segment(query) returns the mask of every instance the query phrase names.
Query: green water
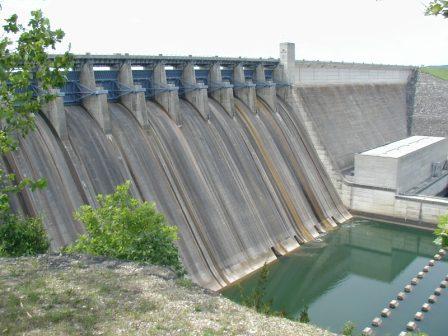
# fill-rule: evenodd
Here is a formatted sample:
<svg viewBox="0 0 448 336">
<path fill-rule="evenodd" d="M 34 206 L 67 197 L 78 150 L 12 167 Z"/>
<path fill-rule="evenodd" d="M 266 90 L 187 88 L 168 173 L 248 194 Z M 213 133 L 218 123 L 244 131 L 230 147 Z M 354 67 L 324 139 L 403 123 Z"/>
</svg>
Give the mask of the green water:
<svg viewBox="0 0 448 336">
<path fill-rule="evenodd" d="M 279 312 L 284 312 L 291 318 L 298 318 L 304 306 L 308 306 L 311 323 L 328 329 L 334 332 L 341 332 L 345 321 L 353 321 L 360 331 L 372 321 L 403 288 L 423 268 L 438 249 L 433 243 L 432 233 L 385 223 L 357 219 L 313 242 L 306 244 L 296 251 L 269 266 L 269 275 L 264 300 L 272 300 L 272 309 Z M 439 261 L 392 314 L 390 318 L 383 318 L 383 325 L 375 330 L 377 335 L 395 335 L 404 330 L 407 322 L 413 320 L 414 315 L 448 273 L 448 263 Z M 433 305 L 432 309 L 418 325 L 421 331 L 427 332 L 431 336 L 448 335 L 448 323 L 446 319 L 448 308 L 448 290 L 444 290 L 438 302 Z M 239 302 L 253 291 L 258 279 L 257 273 L 239 283 L 222 291 L 224 295 Z"/>
</svg>

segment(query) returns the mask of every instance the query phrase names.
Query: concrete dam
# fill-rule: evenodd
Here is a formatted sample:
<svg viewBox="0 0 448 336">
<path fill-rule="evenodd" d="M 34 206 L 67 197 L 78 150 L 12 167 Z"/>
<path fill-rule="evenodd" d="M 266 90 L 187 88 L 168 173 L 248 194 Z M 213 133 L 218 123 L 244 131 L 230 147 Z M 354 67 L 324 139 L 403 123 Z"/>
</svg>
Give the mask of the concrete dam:
<svg viewBox="0 0 448 336">
<path fill-rule="evenodd" d="M 244 58 L 107 55 L 78 55 L 65 87 L 58 91 L 59 95 L 36 118 L 37 130 L 20 141 L 20 150 L 2 159 L 2 165 L 19 177 L 47 178 L 49 187 L 42 191 L 23 192 L 13 200 L 16 211 L 29 215 L 42 216 L 54 250 L 73 242 L 85 229 L 73 219 L 73 212 L 83 204 L 95 205 L 95 195 L 111 193 L 115 186 L 127 180 L 132 181 L 132 193 L 136 198 L 155 202 L 170 224 L 179 227 L 179 247 L 184 265 L 194 280 L 205 287 L 217 290 L 287 253 L 351 218 L 349 202 L 345 202 L 344 172 L 353 168 L 355 154 L 404 138 L 411 134 L 413 88 L 411 79 L 415 71 L 413 67 L 296 61 L 293 43 L 280 44 L 280 59 L 248 59 Z"/>
</svg>

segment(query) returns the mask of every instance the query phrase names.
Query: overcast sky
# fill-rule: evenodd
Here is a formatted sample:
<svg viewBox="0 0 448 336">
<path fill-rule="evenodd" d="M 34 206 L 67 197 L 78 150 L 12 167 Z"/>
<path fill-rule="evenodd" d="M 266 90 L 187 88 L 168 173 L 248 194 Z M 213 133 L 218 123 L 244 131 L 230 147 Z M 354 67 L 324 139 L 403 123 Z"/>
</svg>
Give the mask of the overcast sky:
<svg viewBox="0 0 448 336">
<path fill-rule="evenodd" d="M 268 57 L 278 57 L 278 43 L 286 41 L 296 43 L 296 59 L 416 65 L 448 64 L 448 19 L 424 16 L 424 7 L 428 0 L 259 0 L 157 0 L 0 0 L 3 8 L 0 14 L 2 19 L 14 12 L 25 20 L 30 10 L 41 8 L 50 19 L 53 27 L 63 29 L 74 53 L 112 53 L 186 55 Z M 64 51 L 65 45 L 58 50 Z"/>
</svg>

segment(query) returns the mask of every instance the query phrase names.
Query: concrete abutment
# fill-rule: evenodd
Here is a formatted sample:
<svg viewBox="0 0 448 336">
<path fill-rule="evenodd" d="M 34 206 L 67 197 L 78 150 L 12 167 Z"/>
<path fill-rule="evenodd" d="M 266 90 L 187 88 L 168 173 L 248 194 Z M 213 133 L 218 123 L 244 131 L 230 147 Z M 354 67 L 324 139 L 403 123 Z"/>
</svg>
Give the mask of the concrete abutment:
<svg viewBox="0 0 448 336">
<path fill-rule="evenodd" d="M 157 103 L 160 104 L 170 117 L 178 126 L 182 126 L 182 117 L 179 106 L 179 100 L 178 89 L 175 85 L 167 83 L 166 73 L 165 68 L 165 64 L 162 62 L 158 62 L 155 66 L 153 70 L 153 81 L 154 98 Z"/>
<path fill-rule="evenodd" d="M 148 122 L 145 116 L 146 106 L 145 95 L 145 91 L 141 85 L 135 85 L 133 78 L 131 64 L 130 62 L 125 62 L 119 67 L 118 78 L 118 82 L 121 87 L 127 92 L 120 97 L 120 102 L 129 110 L 130 110 L 141 126 L 144 128 L 148 126 Z"/>
<path fill-rule="evenodd" d="M 59 89 L 50 89 L 49 93 L 55 96 L 54 98 L 42 107 L 42 111 L 54 129 L 61 140 L 65 140 L 68 138 L 66 121 L 66 117 L 63 99 L 63 95 Z"/>
<path fill-rule="evenodd" d="M 276 85 L 276 94 L 280 97 L 285 101 L 287 102 L 291 100 L 292 98 L 292 86 L 290 82 L 289 82 L 285 71 L 285 67 L 281 64 L 280 64 L 273 69 L 273 80 Z"/>
<path fill-rule="evenodd" d="M 258 64 L 256 67 L 255 72 L 256 92 L 257 96 L 261 98 L 269 107 L 272 111 L 276 111 L 276 84 L 270 81 L 266 80 L 264 64 Z"/>
<path fill-rule="evenodd" d="M 184 96 L 187 101 L 192 104 L 202 117 L 206 120 L 210 120 L 210 109 L 208 103 L 208 99 L 207 86 L 202 83 L 197 83 L 194 66 L 193 62 L 188 62 L 183 66 L 182 73 L 182 83 L 184 92 Z"/>
<path fill-rule="evenodd" d="M 209 70 L 208 83 L 208 87 L 210 95 L 212 98 L 219 102 L 226 112 L 233 118 L 234 114 L 233 88 L 233 86 L 227 81 L 223 81 L 221 71 L 221 67 L 220 63 L 216 62 L 211 65 Z"/>
<path fill-rule="evenodd" d="M 82 105 L 97 122 L 105 134 L 111 134 L 111 124 L 110 115 L 107 98 L 107 90 L 103 90 L 103 88 L 96 86 L 95 78 L 93 68 L 93 64 L 90 62 L 86 62 L 81 66 L 80 77 L 80 82 L 82 89 L 86 91 L 82 100 Z"/>
<path fill-rule="evenodd" d="M 234 67 L 233 72 L 233 81 L 234 87 L 233 91 L 235 96 L 245 103 L 251 111 L 255 111 L 256 93 L 255 88 L 255 84 L 251 82 L 246 82 L 244 72 L 243 64 L 239 64 Z"/>
</svg>

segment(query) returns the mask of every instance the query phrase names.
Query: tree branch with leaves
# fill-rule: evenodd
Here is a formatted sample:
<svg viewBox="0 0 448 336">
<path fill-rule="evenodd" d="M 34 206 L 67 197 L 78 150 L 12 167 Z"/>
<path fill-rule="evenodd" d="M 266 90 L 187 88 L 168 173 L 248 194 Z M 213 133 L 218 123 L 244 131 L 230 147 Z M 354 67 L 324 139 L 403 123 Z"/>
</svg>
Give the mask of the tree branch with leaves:
<svg viewBox="0 0 448 336">
<path fill-rule="evenodd" d="M 448 1 L 446 0 L 435 0 L 431 2 L 430 3 L 426 9 L 426 15 L 433 15 L 437 16 L 440 15 L 444 17 L 444 18 L 448 18 Z"/>
<path fill-rule="evenodd" d="M 48 18 L 44 17 L 41 10 L 31 11 L 31 18 L 25 26 L 19 23 L 16 13 L 8 18 L 3 26 L 3 33 L 0 39 L 0 153 L 3 157 L 18 149 L 19 137 L 25 137 L 35 129 L 35 116 L 45 104 L 55 98 L 49 89 L 62 87 L 65 82 L 67 72 L 72 63 L 72 57 L 68 52 L 53 58 L 49 57 L 48 50 L 54 50 L 64 37 L 64 33 L 61 29 L 52 30 Z M 12 194 L 17 193 L 28 187 L 32 190 L 44 188 L 46 184 L 44 179 L 33 180 L 27 178 L 19 181 L 15 175 L 0 168 L 0 224 L 11 225 L 18 223 L 26 224 L 26 220 L 12 213 L 10 206 L 10 198 Z M 0 253 L 6 236 L 0 234 Z M 1 230 L 5 231 L 5 225 Z"/>
</svg>

